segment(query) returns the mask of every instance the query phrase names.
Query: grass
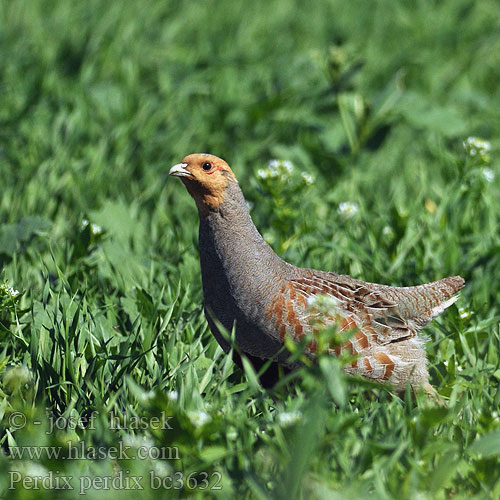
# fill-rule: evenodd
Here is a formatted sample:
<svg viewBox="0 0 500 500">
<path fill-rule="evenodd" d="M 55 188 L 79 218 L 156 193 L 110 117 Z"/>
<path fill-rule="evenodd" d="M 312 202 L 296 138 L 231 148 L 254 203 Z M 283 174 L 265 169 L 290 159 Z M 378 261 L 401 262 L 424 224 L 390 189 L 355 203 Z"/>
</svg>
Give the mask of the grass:
<svg viewBox="0 0 500 500">
<path fill-rule="evenodd" d="M 302 1 L 209 1 L 129 2 L 0 1 L 0 269 L 0 362 L 0 497 L 8 499 L 85 498 L 181 498 L 477 499 L 500 498 L 500 339 L 499 136 L 500 26 L 497 1 L 318 1 L 313 7 Z M 197 219 L 194 204 L 178 181 L 168 178 L 168 168 L 190 152 L 209 151 L 226 159 L 238 176 L 258 227 L 279 254 L 296 265 L 332 270 L 369 281 L 406 286 L 459 273 L 468 281 L 459 301 L 426 329 L 431 381 L 448 404 L 439 408 L 423 397 L 395 396 L 386 388 L 344 377 L 337 360 L 324 357 L 272 391 L 261 390 L 251 369 L 243 373 L 219 349 L 204 320 L 196 238 Z M 267 164 L 273 159 L 292 162 L 284 179 L 274 177 Z M 465 142 L 469 136 L 487 140 L 491 150 Z M 86 459 L 75 459 L 75 446 L 84 446 Z M 128 446 L 125 456 L 114 452 Z"/>
</svg>

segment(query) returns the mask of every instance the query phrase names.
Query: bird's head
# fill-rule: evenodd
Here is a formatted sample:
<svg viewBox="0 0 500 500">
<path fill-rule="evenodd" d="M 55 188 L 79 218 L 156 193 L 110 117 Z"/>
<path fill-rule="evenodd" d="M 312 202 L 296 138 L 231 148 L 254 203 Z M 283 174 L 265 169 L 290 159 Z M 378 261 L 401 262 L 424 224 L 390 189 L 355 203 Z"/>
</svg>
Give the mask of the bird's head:
<svg viewBox="0 0 500 500">
<path fill-rule="evenodd" d="M 197 205 L 200 215 L 205 215 L 212 211 L 216 211 L 226 198 L 228 184 L 237 182 L 236 178 L 228 164 L 222 159 L 210 154 L 190 154 L 183 159 L 181 163 L 173 166 L 169 171 L 169 175 L 179 177 L 186 187 L 189 193 L 194 199 Z"/>
</svg>

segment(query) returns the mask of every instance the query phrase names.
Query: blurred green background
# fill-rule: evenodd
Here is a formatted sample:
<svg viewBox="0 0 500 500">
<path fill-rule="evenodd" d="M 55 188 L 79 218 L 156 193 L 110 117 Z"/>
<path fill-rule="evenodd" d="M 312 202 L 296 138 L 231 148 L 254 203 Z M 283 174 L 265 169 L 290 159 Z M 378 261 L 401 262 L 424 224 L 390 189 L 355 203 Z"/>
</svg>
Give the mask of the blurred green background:
<svg viewBox="0 0 500 500">
<path fill-rule="evenodd" d="M 142 497 L 309 498 L 379 498 L 383 499 L 500 498 L 499 286 L 500 6 L 497 0 L 378 1 L 175 1 L 159 2 L 0 0 L 0 283 L 0 444 L 0 496 L 7 498 L 54 498 L 54 490 L 10 486 L 9 470 L 32 476 L 73 475 L 75 490 L 57 491 L 58 498 L 79 498 L 79 477 L 144 475 Z M 343 377 L 336 360 L 327 358 L 298 372 L 294 385 L 263 392 L 250 368 L 242 374 L 218 348 L 204 321 L 198 260 L 196 209 L 180 182 L 167 177 L 169 167 L 192 152 L 209 152 L 225 158 L 238 176 L 258 228 L 280 255 L 297 265 L 345 273 L 369 281 L 405 286 L 460 273 L 468 282 L 460 301 L 427 329 L 431 381 L 449 405 L 439 409 L 425 399 L 393 396 L 385 389 Z M 66 457 L 69 441 L 108 448 L 122 441 L 133 447 L 178 447 L 180 460 L 71 460 L 51 457 L 12 458 L 12 450 L 19 445 L 61 447 Z M 173 416 L 174 430 L 109 429 L 108 415 L 156 417 L 164 413 Z M 153 490 L 147 477 L 152 471 L 163 478 L 178 472 L 197 478 L 198 487 Z M 96 428 L 63 429 L 46 433 L 52 417 L 82 422 L 97 414 Z M 87 498 L 136 498 L 137 490 L 91 488 L 85 492 Z M 26 416 L 26 425 L 17 428 L 11 417 L 17 411 Z M 212 478 L 211 487 L 201 490 L 203 471 Z"/>
</svg>

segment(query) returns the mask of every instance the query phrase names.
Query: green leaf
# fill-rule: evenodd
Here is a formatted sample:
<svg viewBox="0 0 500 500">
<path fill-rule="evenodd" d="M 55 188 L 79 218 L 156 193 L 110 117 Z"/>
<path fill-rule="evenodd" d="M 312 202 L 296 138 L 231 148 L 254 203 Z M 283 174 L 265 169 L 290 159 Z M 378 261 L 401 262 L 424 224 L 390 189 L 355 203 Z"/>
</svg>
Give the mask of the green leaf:
<svg viewBox="0 0 500 500">
<path fill-rule="evenodd" d="M 486 457 L 496 456 L 500 456 L 500 429 L 496 429 L 482 436 L 472 444 L 471 444 L 467 450 L 467 454 L 477 454 Z"/>
<path fill-rule="evenodd" d="M 253 366 L 246 356 L 242 355 L 241 358 L 245 374 L 247 378 L 248 382 L 250 388 L 255 391 L 260 389 L 260 384 Z"/>
<path fill-rule="evenodd" d="M 222 446 L 205 446 L 200 453 L 200 458 L 207 463 L 212 463 L 217 462 L 223 458 L 228 454 L 228 450 Z"/>
<path fill-rule="evenodd" d="M 334 400 L 340 407 L 344 407 L 346 403 L 346 391 L 344 378 L 337 359 L 329 356 L 322 356 L 319 361 L 319 365 L 323 376 L 326 382 L 328 390 Z"/>
<path fill-rule="evenodd" d="M 431 492 L 435 493 L 445 487 L 454 474 L 455 474 L 460 463 L 460 460 L 457 456 L 456 450 L 451 450 L 444 454 L 444 455 L 438 463 L 429 479 L 429 488 Z"/>
<path fill-rule="evenodd" d="M 17 250 L 20 243 L 27 242 L 35 235 L 48 230 L 51 226 L 51 222 L 44 218 L 39 216 L 29 216 L 20 219 L 16 224 L 0 226 L 0 252 L 12 256 Z"/>
</svg>

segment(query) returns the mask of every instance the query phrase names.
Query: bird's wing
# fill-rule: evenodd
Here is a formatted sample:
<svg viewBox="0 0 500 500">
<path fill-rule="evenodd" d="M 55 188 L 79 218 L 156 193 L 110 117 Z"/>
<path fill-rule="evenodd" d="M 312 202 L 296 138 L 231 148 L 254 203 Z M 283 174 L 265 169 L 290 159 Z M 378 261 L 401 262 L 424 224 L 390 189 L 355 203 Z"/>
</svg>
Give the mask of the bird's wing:
<svg viewBox="0 0 500 500">
<path fill-rule="evenodd" d="M 400 288 L 354 280 L 348 276 L 312 271 L 306 275 L 288 282 L 288 293 L 284 304 L 287 309 L 287 320 L 295 314 L 295 323 L 312 319 L 318 316 L 318 309 L 315 307 L 317 296 L 326 296 L 332 300 L 333 317 L 326 315 L 322 322 L 326 325 L 338 320 L 333 316 L 340 315 L 343 320 L 340 324 L 342 330 L 355 326 L 364 334 L 368 336 L 367 343 L 384 344 L 416 336 L 419 330 L 458 298 L 454 294 L 463 287 L 463 278 L 453 277 L 417 286 Z"/>
</svg>

